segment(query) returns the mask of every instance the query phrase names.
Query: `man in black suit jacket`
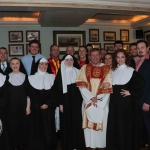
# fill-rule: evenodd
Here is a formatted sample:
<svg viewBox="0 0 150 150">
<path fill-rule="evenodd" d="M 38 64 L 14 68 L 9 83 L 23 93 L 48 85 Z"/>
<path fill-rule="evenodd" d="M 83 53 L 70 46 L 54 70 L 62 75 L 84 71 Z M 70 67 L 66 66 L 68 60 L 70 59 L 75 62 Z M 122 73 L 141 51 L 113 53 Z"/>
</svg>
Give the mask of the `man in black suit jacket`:
<svg viewBox="0 0 150 150">
<path fill-rule="evenodd" d="M 140 60 L 136 67 L 136 69 L 138 72 L 144 79 L 146 83 L 145 90 L 144 88 L 143 94 L 140 100 L 140 108 L 142 117 L 146 128 L 148 139 L 148 144 L 150 148 L 150 60 L 146 59 L 145 58 L 149 50 L 148 45 L 148 43 L 147 42 L 143 40 L 139 40 L 138 42 L 137 40 L 137 46 L 138 54 L 140 58 Z"/>
<path fill-rule="evenodd" d="M 4 74 L 4 75 L 8 75 L 11 71 L 12 73 L 12 71 L 8 62 L 7 61 L 8 57 L 8 53 L 6 48 L 5 47 L 1 47 L 0 50 L 0 72 Z"/>
</svg>

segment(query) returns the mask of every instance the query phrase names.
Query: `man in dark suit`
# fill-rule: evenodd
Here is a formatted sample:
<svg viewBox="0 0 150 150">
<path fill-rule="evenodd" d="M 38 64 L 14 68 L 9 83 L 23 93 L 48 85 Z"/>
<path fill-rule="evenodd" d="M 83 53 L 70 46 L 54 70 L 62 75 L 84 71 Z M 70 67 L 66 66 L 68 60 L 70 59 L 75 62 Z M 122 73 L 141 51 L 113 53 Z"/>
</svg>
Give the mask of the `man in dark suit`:
<svg viewBox="0 0 150 150">
<path fill-rule="evenodd" d="M 140 58 L 140 60 L 136 67 L 136 71 L 138 71 L 138 72 L 144 79 L 146 83 L 145 90 L 144 88 L 143 94 L 140 100 L 140 108 L 143 121 L 144 124 L 146 128 L 146 132 L 148 139 L 148 144 L 150 149 L 150 60 L 146 59 L 145 58 L 148 52 L 149 48 L 148 49 L 148 44 L 147 42 L 143 40 L 139 40 L 138 42 L 137 40 L 137 46 L 138 54 Z M 146 144 L 145 142 L 144 144 Z"/>
<path fill-rule="evenodd" d="M 8 75 L 11 71 L 12 73 L 12 71 L 8 62 L 7 63 L 8 57 L 8 53 L 6 48 L 5 47 L 1 47 L 0 50 L 0 72 L 4 74 L 4 75 Z"/>
</svg>

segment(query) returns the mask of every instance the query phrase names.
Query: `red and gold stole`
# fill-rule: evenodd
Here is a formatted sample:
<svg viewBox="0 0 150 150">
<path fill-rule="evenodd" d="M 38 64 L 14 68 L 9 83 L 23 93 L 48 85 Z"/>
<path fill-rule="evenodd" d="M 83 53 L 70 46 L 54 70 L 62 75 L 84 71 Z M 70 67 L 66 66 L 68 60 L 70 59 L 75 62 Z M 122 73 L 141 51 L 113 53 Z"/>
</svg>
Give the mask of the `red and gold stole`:
<svg viewBox="0 0 150 150">
<path fill-rule="evenodd" d="M 51 57 L 51 58 L 48 59 L 50 66 L 52 70 L 52 73 L 56 76 L 57 73 L 59 68 L 60 68 L 61 60 L 62 59 L 59 59 L 55 60 L 55 59 Z"/>
<path fill-rule="evenodd" d="M 86 76 L 87 82 L 82 81 L 76 82 L 76 85 L 80 87 L 81 86 L 85 86 L 90 91 L 92 90 L 90 80 L 92 78 L 99 78 L 100 80 L 99 88 L 97 90 L 97 95 L 106 93 L 110 93 L 112 92 L 112 88 L 105 89 L 101 87 L 102 84 L 106 76 L 109 72 L 111 68 L 109 68 L 111 67 L 107 65 L 101 66 L 93 66 L 90 62 L 88 65 L 87 63 L 86 70 Z"/>
</svg>

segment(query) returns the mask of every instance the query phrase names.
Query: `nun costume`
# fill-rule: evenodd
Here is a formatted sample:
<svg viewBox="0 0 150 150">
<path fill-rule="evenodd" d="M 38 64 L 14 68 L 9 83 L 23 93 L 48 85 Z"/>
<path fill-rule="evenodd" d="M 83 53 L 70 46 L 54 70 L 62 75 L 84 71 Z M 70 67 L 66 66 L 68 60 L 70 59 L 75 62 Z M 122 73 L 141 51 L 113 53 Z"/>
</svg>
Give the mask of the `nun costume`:
<svg viewBox="0 0 150 150">
<path fill-rule="evenodd" d="M 113 92 L 110 96 L 109 113 L 108 118 L 107 131 L 106 142 L 106 146 L 107 150 L 138 150 L 139 148 L 139 143 L 138 139 L 139 135 L 139 99 L 142 94 L 143 89 L 144 85 L 144 80 L 138 74 L 134 69 L 128 66 L 125 63 L 121 65 L 118 65 L 116 69 L 112 72 L 113 82 Z M 125 96 L 120 93 L 123 89 L 129 91 L 130 95 Z"/>
<path fill-rule="evenodd" d="M 51 88 L 54 82 L 54 78 L 55 78 L 50 69 L 49 63 L 48 62 L 45 58 L 41 58 L 36 64 L 37 68 L 36 70 L 37 72 L 33 75 L 31 75 L 28 77 L 30 85 L 30 89 L 31 109 L 31 126 L 30 131 L 29 146 L 29 150 L 56 150 L 57 146 L 56 143 L 56 139 L 55 120 L 55 105 L 53 102 L 53 94 L 51 90 Z"/>
<path fill-rule="evenodd" d="M 8 79 L 7 81 L 6 76 L 1 73 L 0 74 L 0 150 L 3 150 L 8 149 L 7 144 L 8 144 L 7 141 L 7 136 L 6 131 L 7 133 L 6 124 L 6 111 L 8 99 L 8 91 L 7 93 Z"/>
<path fill-rule="evenodd" d="M 7 120 L 7 124 L 9 135 L 10 145 L 11 149 L 19 150 L 22 146 L 23 145 L 27 145 L 26 122 L 26 118 L 29 113 L 30 109 L 29 103 L 30 99 L 26 97 L 29 95 L 29 85 L 27 76 L 24 68 L 22 63 L 21 63 L 20 59 L 16 58 L 12 58 L 10 61 L 10 66 L 12 70 L 12 71 L 8 76 L 8 88 L 7 86 L 8 93 Z"/>
<path fill-rule="evenodd" d="M 84 150 L 85 148 L 85 144 L 84 135 L 82 127 L 82 115 L 81 111 L 82 101 L 82 97 L 78 88 L 75 82 L 77 74 L 80 71 L 76 68 L 75 64 L 77 64 L 76 60 L 73 56 L 69 55 L 67 55 L 63 57 L 64 59 L 61 63 L 61 67 L 59 70 L 54 83 L 54 86 L 57 92 L 60 108 L 60 126 L 61 138 L 62 150 L 73 150 L 75 149 L 80 150 Z M 68 64 L 67 61 L 70 61 L 70 60 L 73 62 Z"/>
</svg>

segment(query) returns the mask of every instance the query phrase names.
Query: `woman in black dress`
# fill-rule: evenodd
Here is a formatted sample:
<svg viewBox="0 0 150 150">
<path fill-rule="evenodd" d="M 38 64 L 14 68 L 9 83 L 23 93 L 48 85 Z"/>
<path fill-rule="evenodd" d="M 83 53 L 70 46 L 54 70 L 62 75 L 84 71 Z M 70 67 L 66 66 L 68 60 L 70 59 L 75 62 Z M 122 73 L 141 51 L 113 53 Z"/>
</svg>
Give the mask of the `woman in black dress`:
<svg viewBox="0 0 150 150">
<path fill-rule="evenodd" d="M 106 144 L 107 150 L 138 150 L 139 148 L 139 144 L 138 140 L 139 134 L 139 104 L 138 106 L 140 96 L 142 95 L 142 91 L 145 83 L 143 79 L 133 68 L 129 67 L 127 56 L 127 53 L 123 50 L 118 50 L 115 52 L 116 64 L 115 68 L 113 68 L 112 77 L 113 75 L 113 92 L 110 97 L 109 111 L 107 129 Z"/>
<path fill-rule="evenodd" d="M 54 76 L 51 71 L 50 68 L 48 61 L 44 58 L 41 58 L 36 64 L 36 72 L 35 74 L 28 77 L 30 85 L 30 89 L 31 109 L 31 126 L 30 131 L 29 146 L 29 150 L 56 150 L 56 139 L 55 120 L 55 107 L 56 109 L 55 103 L 53 98 L 53 94 L 51 90 L 51 88 L 54 82 Z"/>
<path fill-rule="evenodd" d="M 0 150 L 3 150 L 8 149 L 7 144 L 8 139 L 7 135 L 9 135 L 5 133 L 7 133 L 6 124 L 6 111 L 8 99 L 8 93 L 7 88 L 8 84 L 7 80 L 8 81 L 6 78 L 6 76 L 1 73 L 0 74 Z"/>
<path fill-rule="evenodd" d="M 27 115 L 30 114 L 30 100 L 31 99 L 27 98 L 29 91 L 28 93 L 29 86 L 27 77 L 25 73 L 25 70 L 21 62 L 18 58 L 12 58 L 10 61 L 10 66 L 12 70 L 13 71 L 9 74 L 8 85 L 8 93 L 7 120 L 9 136 L 10 144 L 10 149 L 12 150 L 21 149 L 22 145 L 27 145 L 26 122 L 25 124 Z"/>
<path fill-rule="evenodd" d="M 80 150 L 84 150 L 85 148 L 85 144 L 83 131 L 82 126 L 82 115 L 81 111 L 82 103 L 82 97 L 79 90 L 76 86 L 75 80 L 78 72 L 79 71 L 74 64 L 77 64 L 77 68 L 78 66 L 78 65 L 75 58 L 73 56 L 69 55 L 65 55 L 63 58 L 65 59 L 61 62 L 61 67 L 59 70 L 54 83 L 54 86 L 57 92 L 59 102 L 60 110 L 60 126 L 61 138 L 62 150 L 73 150 L 75 149 Z"/>
</svg>

